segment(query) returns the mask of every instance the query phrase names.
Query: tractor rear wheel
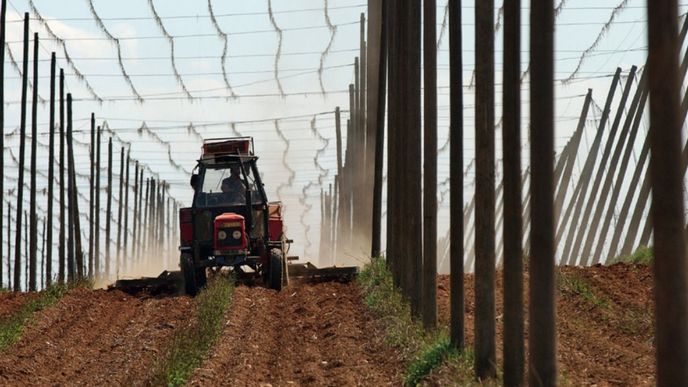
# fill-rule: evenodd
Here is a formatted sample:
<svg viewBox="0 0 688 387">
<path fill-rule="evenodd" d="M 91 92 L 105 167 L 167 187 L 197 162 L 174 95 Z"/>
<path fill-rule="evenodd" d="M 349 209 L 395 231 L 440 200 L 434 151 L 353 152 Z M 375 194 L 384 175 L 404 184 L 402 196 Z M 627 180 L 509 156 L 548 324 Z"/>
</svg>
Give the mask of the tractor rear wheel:
<svg viewBox="0 0 688 387">
<path fill-rule="evenodd" d="M 203 266 L 203 268 L 199 268 L 195 269 L 196 285 L 198 290 L 205 287 L 207 283 L 207 277 L 206 270 Z"/>
<path fill-rule="evenodd" d="M 270 257 L 268 279 L 268 284 L 270 288 L 279 291 L 282 289 L 284 278 L 284 257 L 281 251 L 277 249 L 270 249 Z"/>
<path fill-rule="evenodd" d="M 195 296 L 198 291 L 197 277 L 192 258 L 191 254 L 185 253 L 180 256 L 180 262 L 181 270 L 184 281 L 184 289 L 186 294 L 190 296 Z"/>
</svg>

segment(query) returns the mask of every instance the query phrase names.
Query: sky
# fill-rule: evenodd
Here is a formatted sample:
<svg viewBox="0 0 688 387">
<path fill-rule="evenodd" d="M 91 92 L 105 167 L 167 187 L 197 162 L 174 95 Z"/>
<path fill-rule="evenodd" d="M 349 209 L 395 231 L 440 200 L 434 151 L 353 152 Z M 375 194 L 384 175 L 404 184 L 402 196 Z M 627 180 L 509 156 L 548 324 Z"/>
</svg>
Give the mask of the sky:
<svg viewBox="0 0 688 387">
<path fill-rule="evenodd" d="M 286 202 L 286 223 L 291 237 L 297 241 L 293 253 L 317 262 L 320 190 L 333 182 L 336 162 L 334 108 L 341 105 L 345 118 L 348 111 L 347 85 L 353 81 L 353 63 L 359 48 L 360 14 L 367 11 L 363 0 L 182 1 L 176 0 L 9 0 L 5 66 L 5 189 L 16 188 L 17 169 L 12 156 L 18 155 L 20 80 L 8 53 L 22 66 L 22 12 L 31 13 L 30 31 L 40 35 L 38 95 L 48 100 L 50 52 L 56 51 L 58 67 L 65 69 L 67 92 L 73 93 L 77 168 L 81 192 L 87 196 L 89 117 L 93 111 L 99 125 L 106 125 L 114 136 L 116 181 L 120 146 L 130 147 L 132 156 L 169 183 L 171 195 L 184 205 L 189 205 L 192 192 L 187 181 L 198 157 L 202 138 L 248 135 L 253 136 L 269 198 Z M 643 67 L 647 53 L 645 0 L 555 0 L 561 10 L 556 19 L 555 43 L 556 113 L 556 148 L 560 152 L 576 127 L 586 90 L 593 88 L 594 107 L 585 131 L 592 135 L 614 71 L 619 66 L 626 74 L 632 65 Z M 438 0 L 438 44 L 439 196 L 439 235 L 444 235 L 448 226 L 448 76 L 449 51 L 445 25 L 446 1 Z M 465 124 L 465 165 L 471 165 L 474 149 L 473 56 L 476 44 L 473 1 L 463 1 Z M 500 0 L 495 3 L 496 118 L 501 117 L 502 17 Z M 523 167 L 527 167 L 528 77 L 523 78 Z M 38 106 L 39 144 L 48 144 L 48 103 Z M 523 71 L 528 68 L 528 2 L 523 3 Z M 47 171 L 47 147 L 38 146 L 38 171 Z M 497 162 L 501 159 L 501 135 L 497 129 Z M 48 181 L 39 175 L 38 188 L 46 187 Z M 46 195 L 39 196 L 39 208 L 45 209 Z M 471 197 L 473 187 L 468 183 L 465 198 Z M 688 4 L 681 3 L 679 13 L 688 11 Z M 474 171 L 469 168 L 467 176 L 469 182 Z"/>
</svg>

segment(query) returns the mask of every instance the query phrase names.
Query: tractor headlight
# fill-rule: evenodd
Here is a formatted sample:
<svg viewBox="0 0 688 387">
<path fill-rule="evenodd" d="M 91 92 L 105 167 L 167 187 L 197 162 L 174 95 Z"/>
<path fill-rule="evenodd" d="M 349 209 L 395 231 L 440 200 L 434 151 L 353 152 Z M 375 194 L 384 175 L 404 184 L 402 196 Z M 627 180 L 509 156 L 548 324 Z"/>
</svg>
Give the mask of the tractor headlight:
<svg viewBox="0 0 688 387">
<path fill-rule="evenodd" d="M 227 237 L 227 233 L 224 231 L 219 231 L 217 236 L 218 236 L 219 241 L 220 240 L 225 240 Z"/>
<path fill-rule="evenodd" d="M 234 231 L 232 235 L 234 239 L 240 239 L 242 235 L 241 231 L 237 230 L 235 231 Z"/>
</svg>

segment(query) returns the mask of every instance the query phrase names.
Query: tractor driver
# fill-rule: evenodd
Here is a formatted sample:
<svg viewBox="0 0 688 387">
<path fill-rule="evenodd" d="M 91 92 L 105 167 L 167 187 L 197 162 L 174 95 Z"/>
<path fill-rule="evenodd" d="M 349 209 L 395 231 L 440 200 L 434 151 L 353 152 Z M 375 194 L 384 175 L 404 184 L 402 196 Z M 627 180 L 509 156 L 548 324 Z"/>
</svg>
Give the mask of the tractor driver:
<svg viewBox="0 0 688 387">
<path fill-rule="evenodd" d="M 242 204 L 246 199 L 245 193 L 246 189 L 244 182 L 241 178 L 240 165 L 238 164 L 232 164 L 230 167 L 230 176 L 222 180 L 221 191 L 227 195 L 227 201 L 231 204 Z"/>
</svg>

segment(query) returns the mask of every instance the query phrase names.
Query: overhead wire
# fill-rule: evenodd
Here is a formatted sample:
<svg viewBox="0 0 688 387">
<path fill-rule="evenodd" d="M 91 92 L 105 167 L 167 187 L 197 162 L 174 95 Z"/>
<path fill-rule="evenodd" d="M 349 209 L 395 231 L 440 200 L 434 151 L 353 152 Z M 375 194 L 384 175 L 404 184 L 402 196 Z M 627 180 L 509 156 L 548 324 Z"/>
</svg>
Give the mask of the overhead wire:
<svg viewBox="0 0 688 387">
<path fill-rule="evenodd" d="M 280 80 L 279 73 L 279 63 L 281 56 L 282 47 L 283 39 L 283 34 L 282 30 L 277 24 L 274 15 L 272 7 L 272 0 L 268 0 L 268 12 L 270 21 L 278 37 L 278 41 L 277 48 L 274 61 L 274 78 L 278 89 L 281 96 L 285 98 L 285 94 Z"/>
<path fill-rule="evenodd" d="M 65 40 L 59 37 L 52 29 L 46 21 L 45 21 L 32 0 L 28 0 L 29 5 L 36 18 L 44 28 L 48 34 L 61 46 L 63 51 L 65 60 L 77 77 L 83 84 L 87 90 L 95 100 L 101 103 L 103 102 L 99 95 L 95 91 L 89 82 L 77 67 L 70 57 Z"/>
<path fill-rule="evenodd" d="M 595 39 L 591 45 L 583 51 L 577 64 L 575 68 L 567 78 L 562 81 L 562 83 L 566 84 L 572 81 L 576 76 L 582 67 L 584 62 L 587 58 L 598 46 L 604 37 L 611 27 L 615 19 L 619 14 L 623 12 L 628 3 L 628 0 L 622 0 L 614 9 L 611 14 L 607 22 L 603 26 Z"/>
<path fill-rule="evenodd" d="M 172 68 L 176 78 L 177 82 L 184 92 L 189 100 L 193 99 L 193 96 L 189 92 L 178 70 L 175 59 L 175 46 L 174 37 L 168 33 L 161 19 L 158 14 L 154 4 L 154 0 L 147 0 L 155 23 L 168 41 L 170 46 L 170 57 Z"/>
<path fill-rule="evenodd" d="M 124 66 L 122 58 L 121 46 L 119 40 L 111 34 L 99 16 L 95 8 L 92 0 L 88 0 L 88 4 L 92 15 L 95 20 L 96 24 L 99 28 L 112 42 L 115 46 L 117 51 L 117 59 L 121 74 L 130 88 L 132 92 L 137 98 L 139 102 L 143 102 L 143 99 L 139 93 L 134 85 L 132 80 L 128 74 Z"/>
<path fill-rule="evenodd" d="M 327 26 L 330 31 L 330 37 L 328 43 L 322 53 L 321 53 L 318 73 L 319 77 L 319 81 L 322 93 L 324 94 L 326 93 L 323 80 L 323 74 L 324 64 L 325 60 L 329 53 L 333 44 L 337 30 L 336 26 L 331 22 L 328 9 L 328 0 L 324 0 L 324 15 L 325 21 Z"/>
<path fill-rule="evenodd" d="M 211 23 L 216 32 L 218 36 L 223 42 L 223 49 L 221 59 L 221 66 L 223 79 L 225 83 L 227 89 L 232 97 L 237 97 L 230 83 L 228 75 L 226 69 L 228 50 L 228 38 L 227 34 L 223 31 L 218 22 L 213 11 L 212 0 L 208 0 L 208 10 L 210 17 Z"/>
</svg>

